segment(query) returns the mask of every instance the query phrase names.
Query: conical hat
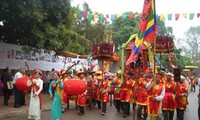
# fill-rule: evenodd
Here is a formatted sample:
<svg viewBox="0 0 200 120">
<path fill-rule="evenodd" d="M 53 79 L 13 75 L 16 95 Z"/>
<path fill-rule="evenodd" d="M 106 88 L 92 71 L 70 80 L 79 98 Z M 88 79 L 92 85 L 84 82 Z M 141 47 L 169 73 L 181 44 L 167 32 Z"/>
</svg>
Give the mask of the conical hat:
<svg viewBox="0 0 200 120">
<path fill-rule="evenodd" d="M 78 75 L 81 74 L 85 74 L 87 73 L 83 70 L 82 69 L 78 70 L 76 74 Z"/>
<path fill-rule="evenodd" d="M 102 71 L 98 70 L 97 72 L 96 70 L 96 74 L 102 74 Z"/>
</svg>

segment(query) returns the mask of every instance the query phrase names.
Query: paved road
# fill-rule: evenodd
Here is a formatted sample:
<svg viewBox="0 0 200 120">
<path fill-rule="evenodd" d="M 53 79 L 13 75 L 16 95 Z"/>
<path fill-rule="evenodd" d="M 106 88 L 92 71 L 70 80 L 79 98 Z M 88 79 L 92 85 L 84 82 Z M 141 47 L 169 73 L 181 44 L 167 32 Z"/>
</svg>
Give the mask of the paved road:
<svg viewBox="0 0 200 120">
<path fill-rule="evenodd" d="M 102 116 L 100 110 L 96 109 L 90 110 L 86 110 L 86 115 L 82 116 L 81 117 L 77 115 L 78 111 L 79 110 L 75 109 L 72 108 L 67 111 L 63 114 L 62 120 L 79 120 L 77 119 L 86 120 L 120 120 L 124 119 L 129 120 L 133 120 L 133 113 L 131 113 L 131 115 L 126 118 L 123 118 L 121 113 L 117 113 L 114 106 L 110 107 L 108 104 L 107 110 L 107 114 L 104 116 Z M 188 97 L 189 103 L 187 110 L 185 112 L 185 120 L 198 120 L 197 109 L 198 109 L 198 105 L 197 92 L 191 92 Z M 50 111 L 44 111 L 46 112 L 42 112 L 42 119 L 40 120 L 51 120 L 50 115 Z M 3 120 L 27 120 L 27 115 L 22 115 L 24 116 L 19 116 L 11 118 L 7 118 Z M 176 116 L 176 113 L 175 114 Z"/>
<path fill-rule="evenodd" d="M 185 112 L 185 120 L 198 120 L 198 105 L 199 107 L 198 102 L 198 96 L 197 98 L 198 92 L 198 87 L 196 87 L 196 92 L 190 92 L 188 99 L 189 103 L 188 107 Z"/>
<path fill-rule="evenodd" d="M 107 114 L 104 116 L 102 116 L 100 110 L 98 110 L 96 109 L 91 111 L 89 110 L 86 111 L 86 115 L 82 116 L 78 116 L 78 114 L 77 116 L 78 110 L 74 109 L 71 109 L 67 111 L 63 114 L 62 120 L 79 120 L 77 119 L 86 120 L 119 120 L 123 119 L 122 114 L 118 113 L 116 113 L 114 107 L 110 108 L 108 108 Z M 40 120 L 51 120 L 50 115 L 50 111 L 44 111 L 46 112 L 42 112 L 42 119 Z M 11 118 L 4 119 L 7 120 L 27 120 L 27 116 L 25 115 L 21 116 L 19 116 Z M 133 118 L 132 119 L 132 114 L 125 119 L 127 120 L 132 120 Z"/>
</svg>

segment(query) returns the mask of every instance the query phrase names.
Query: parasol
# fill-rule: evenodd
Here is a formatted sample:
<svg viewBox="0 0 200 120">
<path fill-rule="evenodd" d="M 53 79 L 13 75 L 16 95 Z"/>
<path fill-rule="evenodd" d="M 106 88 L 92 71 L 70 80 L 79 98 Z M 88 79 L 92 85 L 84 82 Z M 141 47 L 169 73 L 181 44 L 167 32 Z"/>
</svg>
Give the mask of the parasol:
<svg viewBox="0 0 200 120">
<path fill-rule="evenodd" d="M 185 66 L 186 69 L 196 69 L 200 67 L 197 66 Z"/>
<path fill-rule="evenodd" d="M 90 56 L 88 55 L 81 55 L 74 53 L 66 51 L 56 51 L 56 55 L 65 56 L 63 57 L 68 57 L 77 58 L 78 55 L 79 57 L 80 58 L 86 59 Z"/>
</svg>

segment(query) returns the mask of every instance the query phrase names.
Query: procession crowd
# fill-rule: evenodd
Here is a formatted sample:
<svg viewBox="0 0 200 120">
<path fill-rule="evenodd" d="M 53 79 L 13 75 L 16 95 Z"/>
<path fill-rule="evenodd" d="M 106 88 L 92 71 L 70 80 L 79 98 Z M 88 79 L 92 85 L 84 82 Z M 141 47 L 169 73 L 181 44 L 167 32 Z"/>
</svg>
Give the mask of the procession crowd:
<svg viewBox="0 0 200 120">
<path fill-rule="evenodd" d="M 35 67 L 33 74 L 29 78 L 27 85 L 31 87 L 30 94 L 30 101 L 28 119 L 32 119 L 39 120 L 41 116 L 41 111 L 42 105 L 41 98 L 42 96 L 41 91 L 50 93 L 51 103 L 51 116 L 52 120 L 60 120 L 68 105 L 70 100 L 74 102 L 79 111 L 78 115 L 81 116 L 87 114 L 85 111 L 87 106 L 91 109 L 95 107 L 101 110 L 102 116 L 106 115 L 107 106 L 108 102 L 114 101 L 114 104 L 117 112 L 121 113 L 124 118 L 130 115 L 130 111 L 133 110 L 137 115 L 137 120 L 173 120 L 174 116 L 179 120 L 184 120 L 184 112 L 189 104 L 187 98 L 188 100 L 189 89 L 194 92 L 197 81 L 197 76 L 189 76 L 182 74 L 179 81 L 176 80 L 173 73 L 169 71 L 167 72 L 161 71 L 153 76 L 151 69 L 144 70 L 146 71 L 140 73 L 140 77 L 141 78 L 137 79 L 133 76 L 137 73 L 129 72 L 123 75 L 120 69 L 115 73 L 105 72 L 99 71 L 101 70 L 86 72 L 85 70 L 81 69 L 77 71 L 72 76 L 72 72 L 69 70 L 62 70 L 60 71 L 52 69 L 52 71 L 45 74 L 39 69 Z M 17 88 L 15 84 L 17 80 L 25 75 L 25 69 L 21 67 L 17 73 L 16 72 L 13 78 L 9 68 L 7 68 L 1 78 L 3 84 L 4 100 L 4 105 L 8 105 L 9 98 L 13 91 L 7 83 L 11 80 L 14 84 L 15 101 L 14 106 L 16 108 L 20 108 L 20 106 L 25 105 L 24 91 Z M 64 84 L 68 79 L 73 80 L 81 80 L 87 85 L 87 89 L 84 93 L 76 95 L 71 95 L 67 93 L 64 89 Z M 74 88 L 74 90 L 78 90 L 78 88 Z"/>
</svg>

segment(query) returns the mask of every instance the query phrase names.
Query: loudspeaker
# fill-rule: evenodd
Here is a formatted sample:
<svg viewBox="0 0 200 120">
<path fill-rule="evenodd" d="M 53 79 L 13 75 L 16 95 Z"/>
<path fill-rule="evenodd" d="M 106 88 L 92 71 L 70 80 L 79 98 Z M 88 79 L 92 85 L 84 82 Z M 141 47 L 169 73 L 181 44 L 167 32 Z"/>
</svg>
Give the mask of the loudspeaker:
<svg viewBox="0 0 200 120">
<path fill-rule="evenodd" d="M 174 81 L 176 82 L 180 82 L 180 78 L 181 72 L 180 68 L 174 68 Z"/>
</svg>

